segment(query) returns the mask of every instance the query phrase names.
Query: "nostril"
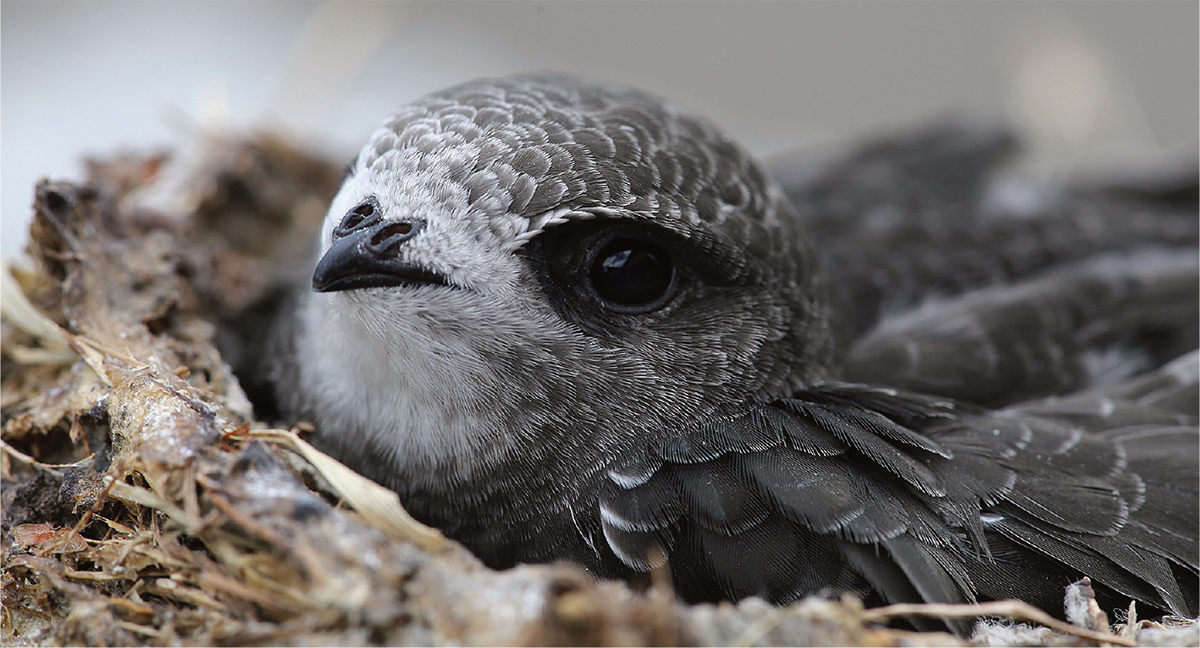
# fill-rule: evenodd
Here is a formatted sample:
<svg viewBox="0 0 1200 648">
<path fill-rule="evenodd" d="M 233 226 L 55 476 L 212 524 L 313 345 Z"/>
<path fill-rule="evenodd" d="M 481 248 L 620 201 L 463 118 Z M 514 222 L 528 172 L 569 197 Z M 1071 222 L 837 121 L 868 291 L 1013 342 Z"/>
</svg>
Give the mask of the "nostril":
<svg viewBox="0 0 1200 648">
<path fill-rule="evenodd" d="M 389 225 L 376 233 L 372 240 L 375 244 L 388 238 L 395 236 L 402 236 L 410 234 L 413 229 L 411 223 L 405 222 L 400 222 Z"/>
<path fill-rule="evenodd" d="M 337 237 L 345 236 L 364 227 L 375 224 L 379 219 L 373 198 L 358 205 L 349 211 L 338 226 L 334 229 L 333 234 Z"/>
<path fill-rule="evenodd" d="M 415 221 L 397 221 L 382 227 L 372 235 L 369 244 L 369 250 L 378 255 L 389 255 L 394 254 L 399 244 L 411 238 L 419 228 L 421 222 Z"/>
<path fill-rule="evenodd" d="M 351 228 L 357 225 L 374 214 L 374 209 L 372 205 L 366 204 L 358 207 L 351 211 L 342 222 L 345 227 Z"/>
</svg>

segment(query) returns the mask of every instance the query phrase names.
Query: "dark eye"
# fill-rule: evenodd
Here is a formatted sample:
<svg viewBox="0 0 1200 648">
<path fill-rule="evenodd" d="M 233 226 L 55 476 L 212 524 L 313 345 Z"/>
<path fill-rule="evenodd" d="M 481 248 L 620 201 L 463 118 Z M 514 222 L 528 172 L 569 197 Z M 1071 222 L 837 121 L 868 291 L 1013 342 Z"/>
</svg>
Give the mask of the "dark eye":
<svg viewBox="0 0 1200 648">
<path fill-rule="evenodd" d="M 604 305 L 614 310 L 631 313 L 648 312 L 664 305 L 675 292 L 675 265 L 670 255 L 663 247 L 651 241 L 638 237 L 614 236 L 602 238 L 591 258 L 588 277 L 596 294 Z"/>
</svg>

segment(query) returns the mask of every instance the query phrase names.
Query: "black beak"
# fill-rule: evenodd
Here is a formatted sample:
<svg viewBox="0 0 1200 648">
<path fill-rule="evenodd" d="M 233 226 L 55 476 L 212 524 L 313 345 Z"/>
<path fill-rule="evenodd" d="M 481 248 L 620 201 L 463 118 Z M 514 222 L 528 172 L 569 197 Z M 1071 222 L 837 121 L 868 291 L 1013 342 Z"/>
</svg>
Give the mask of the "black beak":
<svg viewBox="0 0 1200 648">
<path fill-rule="evenodd" d="M 313 289 L 318 292 L 333 292 L 366 288 L 424 284 L 449 285 L 443 276 L 400 260 L 398 253 L 403 243 L 417 234 L 423 225 L 421 221 L 390 221 L 377 219 L 372 223 L 364 223 L 349 229 L 341 227 L 334 230 L 334 243 L 319 262 L 312 278 Z"/>
</svg>

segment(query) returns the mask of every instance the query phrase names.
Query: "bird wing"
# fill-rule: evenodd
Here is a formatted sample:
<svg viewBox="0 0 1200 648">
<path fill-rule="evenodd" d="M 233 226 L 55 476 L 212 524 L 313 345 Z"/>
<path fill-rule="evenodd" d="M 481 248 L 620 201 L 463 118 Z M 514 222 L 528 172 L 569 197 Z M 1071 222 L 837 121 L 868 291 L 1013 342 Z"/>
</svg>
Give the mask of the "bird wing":
<svg viewBox="0 0 1200 648">
<path fill-rule="evenodd" d="M 770 172 L 781 184 L 813 240 L 821 242 L 818 251 L 825 275 L 839 279 L 830 289 L 846 320 L 848 340 L 852 340 L 890 313 L 902 312 L 933 297 L 947 298 L 969 290 L 1026 279 L 1060 264 L 1111 252 L 1148 247 L 1195 247 L 1200 230 L 1196 211 L 1194 170 L 1169 178 L 1156 190 L 1148 180 L 1135 188 L 1093 187 L 1053 188 L 1007 176 L 1001 166 L 1018 150 L 1016 139 L 1001 129 L 941 123 L 868 144 L 832 160 L 814 165 L 811 155 L 772 163 Z"/>
<path fill-rule="evenodd" d="M 1098 432 L 1053 411 L 1054 403 L 989 412 L 907 392 L 855 384 L 828 384 L 767 404 L 721 412 L 700 425 L 658 439 L 612 465 L 599 500 L 601 524 L 609 548 L 630 568 L 645 572 L 666 560 L 681 595 L 696 601 L 756 595 L 780 603 L 813 593 L 850 591 L 889 601 L 963 602 L 1014 596 L 1054 609 L 1061 605 L 1062 587 L 1083 574 L 1118 593 L 1176 613 L 1195 615 L 1197 572 L 1197 431 L 1194 418 L 1109 398 L 1113 425 Z"/>
<path fill-rule="evenodd" d="M 1014 284 L 977 289 L 950 299 L 932 301 L 913 311 L 882 319 L 876 327 L 852 345 L 844 376 L 853 381 L 895 386 L 990 406 L 999 406 L 1046 395 L 1069 393 L 1092 383 L 1107 382 L 1164 362 L 1196 347 L 1200 308 L 1200 260 L 1194 247 L 1187 249 L 1146 249 L 1128 253 L 1104 255 L 1066 264 Z"/>
</svg>

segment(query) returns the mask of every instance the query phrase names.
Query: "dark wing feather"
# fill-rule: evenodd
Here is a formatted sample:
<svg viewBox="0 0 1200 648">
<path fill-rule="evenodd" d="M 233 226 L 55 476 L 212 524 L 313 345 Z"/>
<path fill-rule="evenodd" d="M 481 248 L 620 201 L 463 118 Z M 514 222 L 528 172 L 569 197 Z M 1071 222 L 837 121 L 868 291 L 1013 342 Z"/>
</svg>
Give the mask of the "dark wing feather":
<svg viewBox="0 0 1200 648">
<path fill-rule="evenodd" d="M 811 154 L 771 165 L 771 174 L 780 182 L 814 240 L 822 242 L 817 251 L 826 276 L 839 279 L 830 286 L 846 317 L 849 341 L 873 327 L 882 316 L 907 310 L 928 299 L 953 297 L 966 291 L 1020 281 L 1060 264 L 1136 247 L 1195 247 L 1200 230 L 1195 201 L 1186 199 L 1195 189 L 1195 170 L 1171 181 L 1183 191 L 1116 192 L 1092 189 L 1056 190 L 1002 176 L 1002 164 L 1018 150 L 1015 138 L 1004 130 L 944 123 L 868 144 L 834 159 L 813 164 Z M 1167 357 L 1195 347 L 1195 328 L 1191 345 Z M 1172 193 L 1184 198 L 1171 201 Z"/>
<path fill-rule="evenodd" d="M 796 524 L 802 525 L 819 533 L 832 533 L 844 527 L 852 520 L 862 515 L 865 509 L 865 495 L 859 482 L 842 462 L 834 462 L 825 458 L 809 456 L 805 453 L 787 448 L 781 448 L 774 451 L 759 453 L 749 460 L 752 483 L 766 494 L 776 512 Z"/>
<path fill-rule="evenodd" d="M 1018 283 L 979 289 L 945 300 L 929 302 L 914 310 L 886 318 L 853 345 L 845 370 L 849 379 L 891 385 L 990 406 L 1000 406 L 1046 395 L 1068 393 L 1097 383 L 1110 382 L 1157 364 L 1156 353 L 1164 340 L 1194 336 L 1200 322 L 1200 262 L 1194 248 L 1178 250 L 1152 249 L 1119 255 L 1114 254 L 1063 265 Z M 1193 338 L 1183 348 L 1195 348 Z"/>
<path fill-rule="evenodd" d="M 1064 533 L 1055 526 L 1025 519 L 1003 517 L 990 526 L 1010 540 L 1058 563 L 1069 566 L 1081 575 L 1087 575 L 1100 584 L 1159 609 L 1176 611 L 1176 613 L 1194 615 L 1195 602 L 1186 603 L 1166 561 L 1147 558 L 1135 551 L 1127 544 L 1107 538 L 1089 538 L 1082 542 L 1078 536 Z M 1171 595 L 1164 597 L 1163 591 L 1171 591 Z"/>
<path fill-rule="evenodd" d="M 938 496 L 945 494 L 940 478 L 916 458 L 907 454 L 896 452 L 895 442 L 900 441 L 938 454 L 944 457 L 950 454 L 933 442 L 925 444 L 914 443 L 916 435 L 910 433 L 900 434 L 898 426 L 880 415 L 864 410 L 857 410 L 837 405 L 827 405 L 790 399 L 782 402 L 783 406 L 807 418 L 858 452 L 867 455 L 877 464 L 926 494 Z"/>
<path fill-rule="evenodd" d="M 1135 403 L 1141 408 L 1152 408 L 1193 417 L 1200 415 L 1200 389 L 1196 389 L 1200 381 L 1200 351 L 1195 350 L 1166 364 L 1158 370 L 1112 385 L 1093 390 L 1087 396 L 1094 400 L 1098 397 L 1122 400 Z"/>
<path fill-rule="evenodd" d="M 964 601 L 975 601 L 974 588 L 961 557 L 952 553 L 944 547 L 932 546 L 908 536 L 900 536 L 883 543 L 890 557 L 908 577 L 924 601 L 954 603 Z"/>
<path fill-rule="evenodd" d="M 601 506 L 602 519 L 607 523 L 628 531 L 642 531 L 665 528 L 671 525 L 685 513 L 684 499 L 679 490 L 666 475 L 666 471 L 662 471 L 638 488 L 617 491 L 619 487 L 614 483 L 605 486 L 610 493 L 620 493 L 620 497 L 607 497 L 603 499 Z"/>
<path fill-rule="evenodd" d="M 738 535 L 761 524 L 769 516 L 770 510 L 766 500 L 757 489 L 746 488 L 748 473 L 742 460 L 743 456 L 735 451 L 705 464 L 702 469 L 693 469 L 689 466 L 681 466 L 672 472 L 677 490 L 683 498 L 689 521 L 701 527 L 725 535 Z"/>
<path fill-rule="evenodd" d="M 826 550 L 828 543 L 810 542 L 815 536 L 803 534 L 800 529 L 776 519 L 734 535 L 708 529 L 699 529 L 694 535 L 699 541 L 691 557 L 694 564 L 710 574 L 723 591 L 731 592 L 734 599 L 757 595 L 772 600 L 785 601 L 794 599 L 805 589 L 811 587 L 825 588 L 827 584 L 821 580 L 822 573 L 805 568 L 804 561 L 816 551 Z M 825 566 L 837 569 L 836 565 Z"/>
<path fill-rule="evenodd" d="M 1101 535 L 1111 535 L 1121 529 L 1127 520 L 1128 506 L 1115 488 L 1108 487 L 1102 479 L 1076 477 L 1067 482 L 1053 478 L 1029 477 L 1018 481 L 1012 490 L 1004 495 L 1004 500 L 1022 511 L 1025 518 L 1032 517 L 1064 530 Z"/>
<path fill-rule="evenodd" d="M 945 602 L 973 601 L 968 575 L 951 557 L 963 539 L 934 501 L 942 497 L 938 475 L 916 455 L 943 462 L 950 451 L 874 411 L 844 406 L 856 391 L 850 386 L 834 386 L 827 392 L 814 391 L 809 400 L 795 399 L 756 408 L 741 416 L 721 416 L 679 436 L 689 439 L 657 445 L 667 456 L 658 461 L 625 462 L 630 465 L 659 465 L 647 480 L 610 480 L 600 499 L 606 536 L 629 567 L 644 570 L 650 563 L 645 533 L 657 527 L 658 546 L 668 550 L 674 577 L 686 599 L 702 598 L 715 591 L 720 599 L 755 594 L 780 601 L 819 591 L 896 591 L 901 574 L 910 591 Z M 945 409 L 899 399 L 892 407 L 915 419 L 923 405 L 927 419 L 944 418 Z M 895 554 L 879 574 L 854 568 L 869 562 L 860 547 L 884 556 Z M 774 439 L 774 446 L 762 448 L 763 438 Z M 661 499 L 662 505 L 649 505 L 646 499 Z"/>
<path fill-rule="evenodd" d="M 759 595 L 780 603 L 808 594 L 852 591 L 889 601 L 964 602 L 1015 595 L 1059 613 L 1063 586 L 1083 575 L 1092 576 L 1100 590 L 1134 598 L 1162 610 L 1195 615 L 1197 572 L 1197 471 L 1195 423 L 1171 418 L 1171 426 L 1161 426 L 1162 412 L 1150 407 L 1145 425 L 1134 425 L 1136 407 L 1118 398 L 1110 409 L 1121 428 L 1105 428 L 1095 414 L 1081 415 L 1084 396 L 989 413 L 906 392 L 835 383 L 737 412 L 724 412 L 696 428 L 666 434 L 614 468 L 599 498 L 605 536 L 616 555 L 630 569 L 647 571 L 662 548 L 682 597 L 692 601 Z"/>
</svg>

